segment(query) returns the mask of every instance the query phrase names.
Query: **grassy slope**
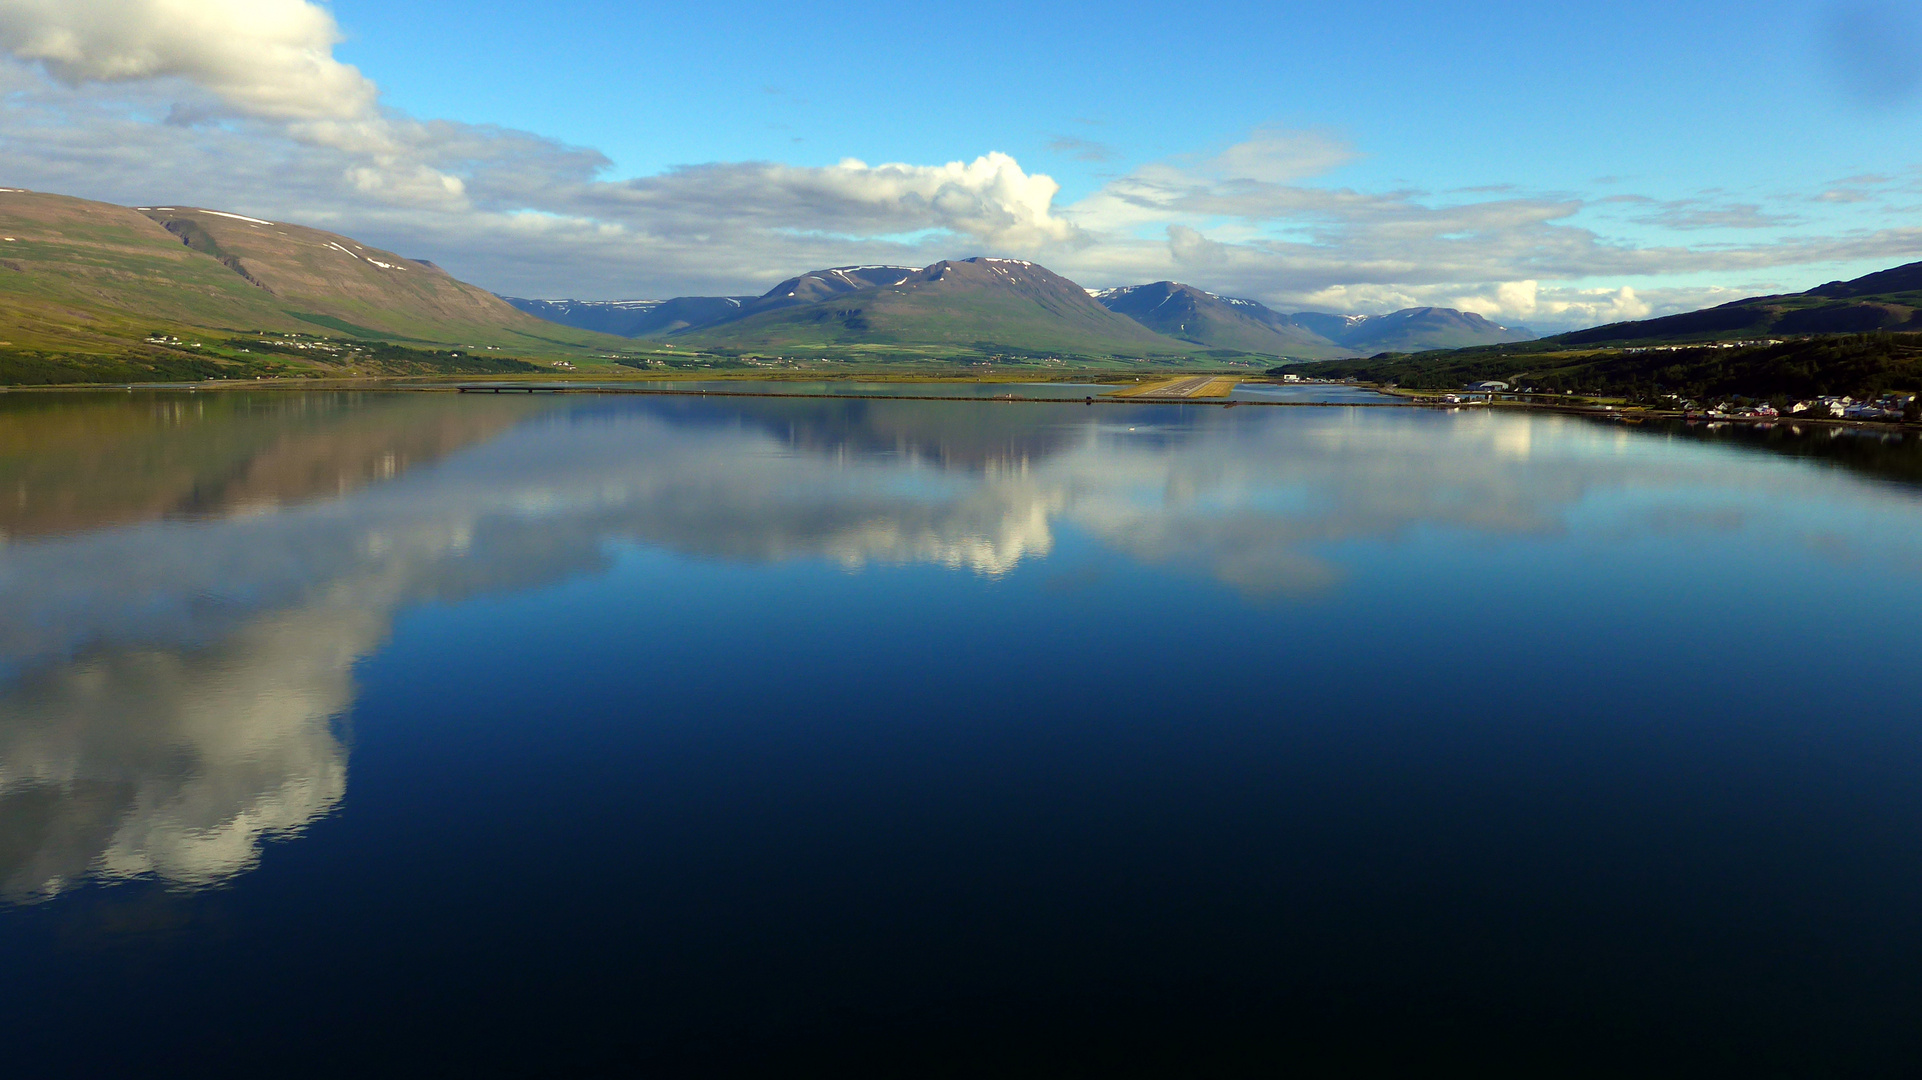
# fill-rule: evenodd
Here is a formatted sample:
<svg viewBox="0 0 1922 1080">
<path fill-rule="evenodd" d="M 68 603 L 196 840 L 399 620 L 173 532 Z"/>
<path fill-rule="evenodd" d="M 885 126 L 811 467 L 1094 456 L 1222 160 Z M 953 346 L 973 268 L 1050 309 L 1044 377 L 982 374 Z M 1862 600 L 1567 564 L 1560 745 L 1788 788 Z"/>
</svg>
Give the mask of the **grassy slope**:
<svg viewBox="0 0 1922 1080">
<path fill-rule="evenodd" d="M 374 337 L 452 345 L 512 347 L 521 350 L 612 348 L 621 345 L 609 336 L 562 326 L 523 313 L 489 292 L 459 281 L 436 267 L 364 245 L 341 235 L 284 223 L 260 224 L 204 210 L 153 210 L 146 214 L 193 248 L 210 255 L 269 292 L 284 315 L 300 323 Z"/>
<path fill-rule="evenodd" d="M 0 338 L 21 349 L 104 349 L 121 347 L 159 327 L 204 326 L 290 330 L 300 325 L 281 311 L 272 297 L 213 259 L 188 249 L 156 223 L 130 209 L 52 195 L 8 191 L 0 197 L 0 265 Z"/>
<path fill-rule="evenodd" d="M 261 332 L 404 342 L 411 350 L 387 348 L 373 370 L 513 371 L 546 369 L 498 356 L 451 356 L 476 346 L 543 360 L 633 350 L 632 342 L 536 320 L 438 270 L 325 233 L 296 226 L 255 224 L 202 211 L 140 212 L 126 207 L 39 193 L 0 191 L 0 246 L 0 383 L 167 380 L 333 370 L 328 353 L 287 351 L 275 359 L 239 351 Z M 156 346 L 142 340 L 156 330 L 200 342 L 203 348 Z M 384 271 L 371 258 L 400 269 Z M 376 360 L 363 349 L 356 359 Z"/>
</svg>

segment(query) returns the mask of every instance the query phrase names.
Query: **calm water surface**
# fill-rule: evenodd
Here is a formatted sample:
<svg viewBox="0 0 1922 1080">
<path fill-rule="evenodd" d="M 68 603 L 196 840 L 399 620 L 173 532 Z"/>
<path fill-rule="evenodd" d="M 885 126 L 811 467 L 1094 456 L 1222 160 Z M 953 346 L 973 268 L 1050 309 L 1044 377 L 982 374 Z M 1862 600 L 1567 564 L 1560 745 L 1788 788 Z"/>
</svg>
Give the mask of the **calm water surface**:
<svg viewBox="0 0 1922 1080">
<path fill-rule="evenodd" d="M 666 380 L 568 384 L 576 388 L 599 386 L 619 390 L 645 389 L 686 393 L 704 392 L 728 394 L 765 393 L 788 395 L 830 395 L 886 397 L 987 398 L 1005 396 L 1079 401 L 1091 396 L 1099 398 L 1121 387 L 1126 382 L 1096 383 L 914 382 L 863 382 L 851 380 Z M 1234 401 L 1331 404 L 1408 405 L 1408 400 L 1360 387 L 1337 384 L 1276 384 L 1256 382 L 1237 385 L 1228 396 Z"/>
<path fill-rule="evenodd" d="M 341 1074 L 378 1062 L 432 1074 L 1076 1075 L 1427 1074 L 1446 1065 L 1523 1075 L 1905 1075 L 1922 1059 L 1922 497 L 1916 442 L 1809 431 L 1656 430 L 1516 413 L 692 398 L 128 393 L 0 396 L 0 1037 L 16 1075 Z"/>
</svg>

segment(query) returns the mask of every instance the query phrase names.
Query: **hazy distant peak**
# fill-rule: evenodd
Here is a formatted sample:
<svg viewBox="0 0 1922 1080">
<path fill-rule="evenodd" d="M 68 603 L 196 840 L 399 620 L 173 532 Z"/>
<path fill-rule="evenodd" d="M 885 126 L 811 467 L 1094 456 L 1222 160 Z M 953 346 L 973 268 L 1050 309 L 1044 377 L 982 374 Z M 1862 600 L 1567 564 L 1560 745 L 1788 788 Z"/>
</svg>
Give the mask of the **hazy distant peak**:
<svg viewBox="0 0 1922 1080">
<path fill-rule="evenodd" d="M 584 300 L 573 298 L 560 298 L 538 299 L 512 297 L 502 294 L 500 298 L 514 304 L 527 303 L 553 306 L 558 309 L 568 310 L 594 308 L 610 310 L 651 310 L 666 301 L 657 299 L 619 300 Z"/>
<path fill-rule="evenodd" d="M 1476 313 L 1434 306 L 1420 306 L 1374 315 L 1298 312 L 1292 318 L 1350 349 L 1366 352 L 1409 351 L 1531 340 L 1538 336 L 1527 327 L 1498 325 Z"/>
</svg>

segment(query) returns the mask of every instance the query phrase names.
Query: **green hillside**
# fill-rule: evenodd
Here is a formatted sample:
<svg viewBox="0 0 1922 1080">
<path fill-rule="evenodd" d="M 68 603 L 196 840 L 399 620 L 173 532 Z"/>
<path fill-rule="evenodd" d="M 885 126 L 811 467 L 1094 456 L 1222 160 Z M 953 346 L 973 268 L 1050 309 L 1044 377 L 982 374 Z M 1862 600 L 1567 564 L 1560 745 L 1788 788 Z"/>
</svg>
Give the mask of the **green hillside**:
<svg viewBox="0 0 1922 1080">
<path fill-rule="evenodd" d="M 1412 389 L 1447 389 L 1489 379 L 1551 391 L 1589 391 L 1656 401 L 1671 395 L 1698 400 L 1735 396 L 1805 398 L 1824 395 L 1862 396 L 1922 388 L 1922 265 L 1913 263 L 1849 281 L 1831 283 L 1803 293 L 1752 298 L 1695 312 L 1583 330 L 1533 341 L 1448 350 L 1378 354 L 1367 358 L 1292 365 L 1286 370 L 1305 375 L 1394 383 Z"/>
<path fill-rule="evenodd" d="M 410 260 L 327 232 L 203 210 L 155 208 L 144 211 L 57 195 L 0 190 L 0 383 L 198 378 L 219 374 L 284 374 L 297 369 L 367 368 L 371 370 L 548 370 L 553 358 L 590 356 L 634 348 L 629 341 L 540 321 L 425 262 Z M 359 342 L 357 349 L 322 345 L 318 339 Z"/>
<path fill-rule="evenodd" d="M 1562 335 L 1549 340 L 1571 345 L 1668 343 L 1883 331 L 1922 332 L 1922 262 L 1915 262 L 1845 282 L 1834 282 L 1800 293 L 1749 298 L 1707 309 L 1642 321 L 1612 324 Z"/>
</svg>

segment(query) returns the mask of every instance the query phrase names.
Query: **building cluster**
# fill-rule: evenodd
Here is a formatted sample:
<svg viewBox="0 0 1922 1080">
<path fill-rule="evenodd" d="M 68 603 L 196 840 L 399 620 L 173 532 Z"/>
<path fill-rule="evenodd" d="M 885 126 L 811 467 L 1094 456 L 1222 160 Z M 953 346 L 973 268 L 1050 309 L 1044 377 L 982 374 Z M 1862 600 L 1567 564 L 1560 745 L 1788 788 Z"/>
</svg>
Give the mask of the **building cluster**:
<svg viewBox="0 0 1922 1080">
<path fill-rule="evenodd" d="M 1846 396 L 1824 396 L 1793 403 L 1780 410 L 1766 403 L 1717 403 L 1709 406 L 1704 415 L 1711 419 L 1733 419 L 1766 420 L 1781 417 L 1804 419 L 1898 422 L 1904 419 L 1906 410 L 1915 395 L 1891 393 L 1872 400 L 1859 400 Z M 1683 408 L 1693 414 L 1696 407 L 1692 402 L 1680 402 Z"/>
<path fill-rule="evenodd" d="M 1720 404 L 1712 406 L 1707 410 L 1707 416 L 1712 419 L 1772 419 L 1780 416 L 1780 411 L 1765 402 L 1748 405 L 1734 405 Z"/>
<path fill-rule="evenodd" d="M 1782 339 L 1751 339 L 1743 340 L 1626 348 L 1621 351 L 1626 354 L 1636 354 L 1654 352 L 1675 352 L 1705 349 L 1733 349 L 1771 346 L 1783 343 Z"/>
<path fill-rule="evenodd" d="M 1905 410 L 1915 395 L 1907 394 L 1888 394 L 1876 399 L 1859 401 L 1847 396 L 1828 396 L 1795 403 L 1788 408 L 1788 415 L 1817 418 L 1875 421 L 1898 421 L 1903 419 Z"/>
</svg>

